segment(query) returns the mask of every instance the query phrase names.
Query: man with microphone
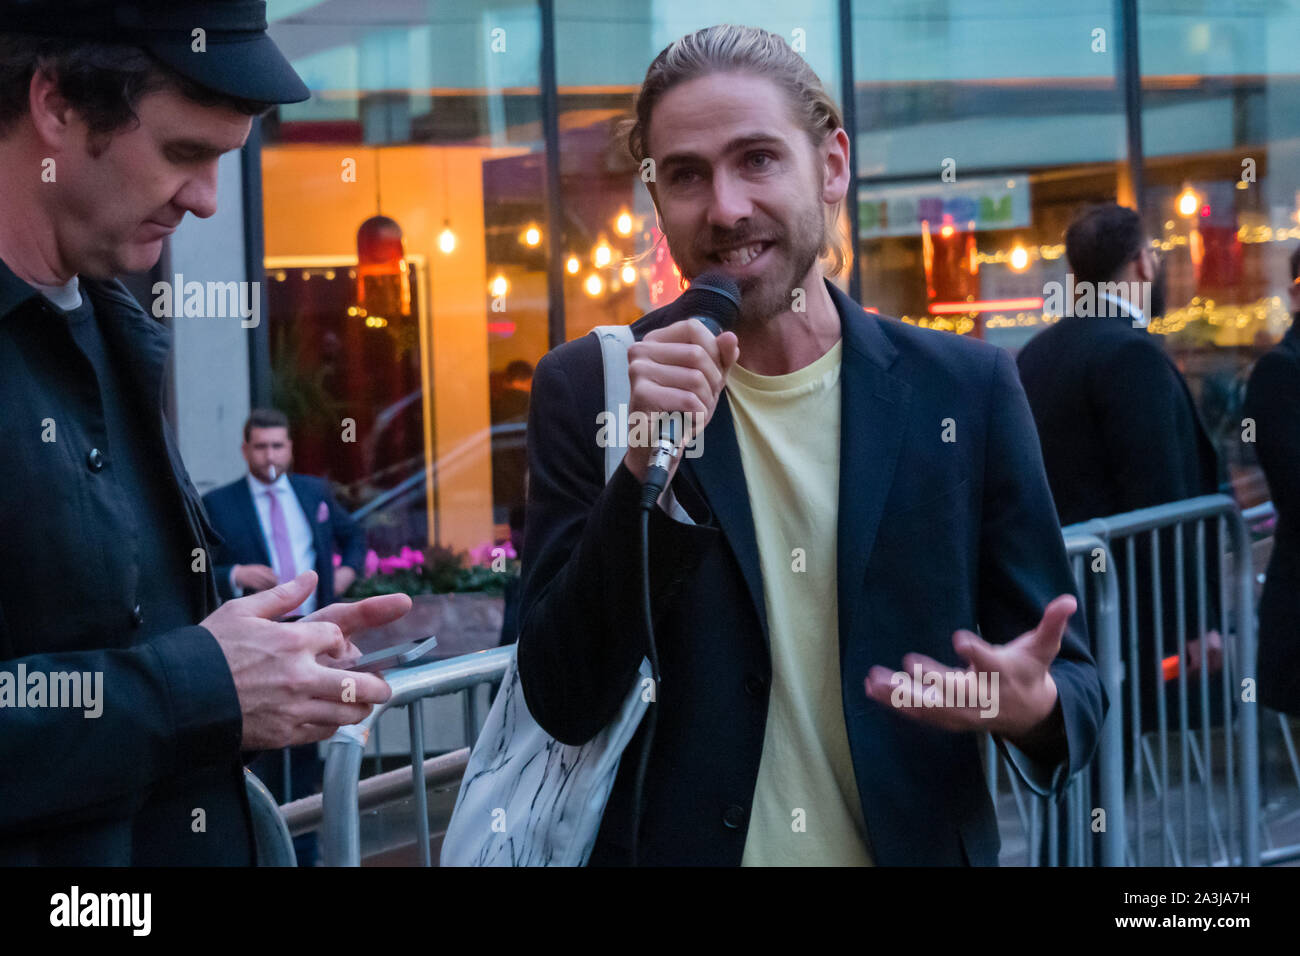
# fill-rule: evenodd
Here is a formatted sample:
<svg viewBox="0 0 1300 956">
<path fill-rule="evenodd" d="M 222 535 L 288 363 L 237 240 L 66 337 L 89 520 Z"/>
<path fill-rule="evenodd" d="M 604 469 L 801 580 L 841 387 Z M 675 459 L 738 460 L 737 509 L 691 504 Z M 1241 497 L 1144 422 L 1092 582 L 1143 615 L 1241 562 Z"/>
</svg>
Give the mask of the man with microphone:
<svg viewBox="0 0 1300 956">
<path fill-rule="evenodd" d="M 591 859 L 592 864 L 648 863 L 661 865 L 996 864 L 1000 841 L 974 731 L 990 731 L 1032 788 L 1055 793 L 1093 757 L 1106 699 L 1079 626 L 1073 584 L 1027 405 L 1010 358 L 993 347 L 871 316 L 824 278 L 847 262 L 835 230 L 849 180 L 849 144 L 836 107 L 806 64 L 780 37 L 748 27 L 718 26 L 681 38 L 653 61 L 639 95 L 628 148 L 644 172 L 675 262 L 688 279 L 717 270 L 736 281 L 742 298 L 734 329 L 715 337 L 669 305 L 632 325 L 630 417 L 665 412 L 704 422 L 702 455 L 670 461 L 669 483 L 649 517 L 649 585 L 661 678 L 654 697 L 657 718 L 636 831 L 635 776 L 646 724 L 627 747 Z M 607 725 L 632 687 L 649 645 L 642 619 L 638 508 L 650 450 L 632 447 L 607 485 L 596 437 L 603 398 L 600 344 L 588 336 L 547 354 L 536 369 L 529 433 L 529 529 L 525 539 L 518 662 L 528 707 L 543 728 L 565 744 L 583 744 Z"/>
</svg>

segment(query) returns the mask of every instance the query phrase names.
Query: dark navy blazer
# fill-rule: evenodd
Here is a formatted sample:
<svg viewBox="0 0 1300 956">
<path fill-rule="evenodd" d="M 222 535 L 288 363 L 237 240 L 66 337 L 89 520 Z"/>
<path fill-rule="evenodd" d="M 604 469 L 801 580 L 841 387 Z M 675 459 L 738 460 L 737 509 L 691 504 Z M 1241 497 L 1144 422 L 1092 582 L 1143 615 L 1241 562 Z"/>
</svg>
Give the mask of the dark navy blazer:
<svg viewBox="0 0 1300 956">
<path fill-rule="evenodd" d="M 316 556 L 315 569 L 318 575 L 317 607 L 324 607 L 336 599 L 333 582 L 333 555 L 337 544 L 343 563 L 353 568 L 360 577 L 364 573 L 365 537 L 360 525 L 336 502 L 327 482 L 317 477 L 290 473 L 289 481 L 312 529 Z M 231 600 L 230 571 L 234 564 L 261 564 L 271 566 L 269 544 L 263 533 L 246 477 L 210 491 L 203 500 L 213 524 L 224 540 L 214 558 L 217 587 L 223 600 Z"/>
<path fill-rule="evenodd" d="M 1300 715 L 1300 319 L 1295 319 L 1283 341 L 1257 361 L 1249 382 L 1243 416 L 1255 419 L 1259 462 L 1265 474 L 1277 514 L 1277 526 L 1265 584 L 1259 607 L 1258 668 L 1260 702 L 1291 715 Z"/>
<path fill-rule="evenodd" d="M 1066 316 L 1033 337 L 1017 355 L 1018 370 L 1040 438 L 1045 470 L 1062 526 L 1217 492 L 1219 461 L 1184 378 L 1163 347 L 1163 338 L 1133 324 L 1133 316 L 1121 307 L 1122 315 Z M 1158 534 L 1160 549 L 1162 629 L 1156 634 L 1153 565 L 1148 543 L 1140 537 L 1135 555 L 1136 607 L 1139 676 L 1137 692 L 1143 730 L 1158 728 L 1158 694 L 1152 679 L 1166 655 L 1177 654 L 1179 600 L 1175 534 L 1168 528 Z M 1189 558 L 1183 563 L 1184 640 L 1198 639 L 1197 562 Z M 1218 561 L 1206 565 L 1206 629 L 1220 621 Z M 1119 582 L 1127 581 L 1126 552 L 1116 545 L 1113 556 Z M 1207 554 L 1219 554 L 1218 533 L 1213 521 L 1205 527 Z M 1178 708 L 1178 682 L 1165 682 L 1166 706 Z M 1199 695 L 1189 694 L 1189 713 L 1194 725 L 1201 720 Z M 1129 588 L 1121 587 L 1120 618 L 1130 620 Z M 1211 719 L 1221 720 L 1221 701 L 1212 696 Z M 1132 706 L 1124 711 L 1126 745 L 1130 738 Z M 1123 661 L 1130 664 L 1128 641 L 1124 641 Z"/>
<path fill-rule="evenodd" d="M 843 713 L 873 858 L 879 865 L 996 865 L 1000 842 L 977 736 L 927 727 L 865 697 L 864 680 L 872 664 L 901 669 L 903 654 L 914 651 L 959 666 L 950 638 L 957 628 L 978 628 L 989 642 L 1005 643 L 1036 626 L 1049 600 L 1075 589 L 1026 400 L 1009 355 L 985 343 L 874 316 L 827 282 L 841 319 L 844 346 L 837 558 Z M 684 459 L 671 487 L 696 524 L 678 523 L 656 508 L 650 521 L 651 589 L 661 673 L 657 694 L 658 724 L 646 777 L 640 858 L 646 864 L 738 865 L 741 861 L 764 739 L 771 671 L 763 586 L 750 503 L 726 393 L 703 435 L 702 456 Z M 518 668 L 529 709 L 544 729 L 566 744 L 587 742 L 607 724 L 632 686 L 646 646 L 641 619 L 637 532 L 639 484 L 623 464 L 606 485 L 597 431 L 604 400 L 599 342 L 586 336 L 552 350 L 537 366 L 528 432 L 529 494 L 523 558 Z M 1093 757 L 1105 708 L 1105 695 L 1077 613 L 1051 670 L 1060 702 L 1047 789 L 1056 792 Z M 626 863 L 636 759 L 624 759 L 607 806 L 591 863 Z M 637 339 L 674 318 L 670 307 L 654 311 L 632 326 Z M 639 754 L 644 724 L 625 754 Z M 943 440 L 948 418 L 955 424 L 955 441 Z"/>
</svg>

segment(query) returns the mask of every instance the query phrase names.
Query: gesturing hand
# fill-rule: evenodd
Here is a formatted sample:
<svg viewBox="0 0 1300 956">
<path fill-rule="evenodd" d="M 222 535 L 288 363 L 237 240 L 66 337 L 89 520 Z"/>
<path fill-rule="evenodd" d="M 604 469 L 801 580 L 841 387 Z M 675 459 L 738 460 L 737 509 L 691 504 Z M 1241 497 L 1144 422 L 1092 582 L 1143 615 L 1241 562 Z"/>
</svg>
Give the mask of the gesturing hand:
<svg viewBox="0 0 1300 956">
<path fill-rule="evenodd" d="M 894 672 L 880 665 L 872 667 L 864 683 L 868 697 L 911 718 L 953 731 L 989 731 L 1014 744 L 1027 739 L 1052 715 L 1059 694 L 1049 668 L 1059 651 L 1067 622 L 1078 606 L 1075 597 L 1064 593 L 1050 602 L 1037 626 L 1004 645 L 990 644 L 966 629 L 953 633 L 953 649 L 969 666 L 963 670 L 940 663 L 922 654 L 910 653 L 903 658 L 904 671 Z M 963 692 L 955 700 L 952 690 L 964 683 Z"/>
</svg>

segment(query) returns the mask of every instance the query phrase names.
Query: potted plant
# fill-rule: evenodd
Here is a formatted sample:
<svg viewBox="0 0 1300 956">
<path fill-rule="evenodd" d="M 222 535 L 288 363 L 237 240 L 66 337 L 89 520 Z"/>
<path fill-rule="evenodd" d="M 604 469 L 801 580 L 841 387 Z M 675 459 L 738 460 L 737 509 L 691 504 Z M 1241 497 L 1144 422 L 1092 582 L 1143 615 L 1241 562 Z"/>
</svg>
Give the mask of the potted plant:
<svg viewBox="0 0 1300 956">
<path fill-rule="evenodd" d="M 404 546 L 398 554 L 380 558 L 373 550 L 367 553 L 364 571 L 343 598 L 347 600 L 359 600 L 371 596 L 394 593 L 410 594 L 413 602 L 412 610 L 399 620 L 354 634 L 353 640 L 363 653 L 384 647 L 434 636 L 438 638 L 437 658 L 448 658 L 500 645 L 505 593 L 519 578 L 519 559 L 511 543 L 487 543 L 466 554 L 439 547 L 424 551 Z"/>
</svg>

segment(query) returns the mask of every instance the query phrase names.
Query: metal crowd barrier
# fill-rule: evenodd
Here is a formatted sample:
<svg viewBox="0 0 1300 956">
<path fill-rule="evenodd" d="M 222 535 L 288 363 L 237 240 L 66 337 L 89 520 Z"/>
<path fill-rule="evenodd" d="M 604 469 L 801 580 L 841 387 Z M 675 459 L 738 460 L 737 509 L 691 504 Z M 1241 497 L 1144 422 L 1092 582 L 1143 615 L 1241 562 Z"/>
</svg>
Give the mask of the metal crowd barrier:
<svg viewBox="0 0 1300 956">
<path fill-rule="evenodd" d="M 1123 553 L 1127 618 L 1123 623 L 1128 648 L 1127 685 L 1122 705 L 1132 713 L 1128 781 L 1133 789 L 1133 833 L 1126 833 L 1126 859 L 1136 865 L 1191 865 L 1198 859 L 1207 864 L 1260 865 L 1258 704 L 1243 700 L 1247 680 L 1254 681 L 1256 661 L 1254 588 L 1250 537 L 1236 503 L 1226 495 L 1209 495 L 1087 522 L 1077 527 L 1105 539 L 1115 554 Z M 1216 629 L 1223 641 L 1223 665 L 1216 677 L 1222 708 L 1221 753 L 1215 754 L 1207 633 Z M 1200 732 L 1189 717 L 1191 692 L 1186 668 L 1189 602 L 1196 613 L 1194 633 L 1200 637 L 1199 687 Z M 1168 680 L 1160 663 L 1176 648 L 1164 646 L 1164 614 L 1174 614 L 1176 637 L 1177 722 L 1171 729 L 1165 690 Z M 1137 567 L 1140 542 L 1150 566 L 1151 620 L 1139 622 Z M 1175 608 L 1163 608 L 1162 533 L 1172 528 L 1173 568 Z M 1157 731 L 1143 734 L 1139 681 L 1150 681 L 1154 691 Z M 1212 559 L 1219 564 L 1218 620 L 1207 619 L 1207 562 Z M 1156 642 L 1157 673 L 1139 674 L 1139 640 L 1147 636 Z M 1177 739 L 1180 807 L 1174 804 L 1170 773 L 1170 745 Z M 1187 601 L 1188 535 L 1193 535 L 1194 602 Z M 1154 811 L 1158 857 L 1149 854 L 1148 810 Z M 1208 556 L 1207 523 L 1213 521 L 1220 551 Z M 1222 787 L 1216 786 L 1215 757 L 1222 757 Z M 1201 805 L 1193 826 L 1197 788 Z M 1193 830 L 1197 833 L 1196 853 L 1193 849 Z"/>
<path fill-rule="evenodd" d="M 1237 703 L 1245 678 L 1254 678 L 1256 653 L 1251 548 L 1245 521 L 1230 497 L 1211 495 L 1087 522 L 1064 529 L 1066 547 L 1110 706 L 1094 763 L 1070 782 L 1061 803 L 1023 792 L 1013 771 L 1007 774 L 1018 818 L 1026 837 L 1030 864 L 1106 865 L 1207 864 L 1260 865 L 1258 705 Z M 323 794 L 281 807 L 293 834 L 320 828 L 324 865 L 360 866 L 360 812 L 413 794 L 420 863 L 431 865 L 426 786 L 456 784 L 469 758 L 467 749 L 425 761 L 421 701 L 500 679 L 515 649 L 510 646 L 384 674 L 394 695 L 360 724 L 342 729 L 328 743 Z M 1177 669 L 1178 706 L 1173 727 L 1166 707 L 1161 662 L 1173 648 L 1162 647 L 1164 613 L 1176 616 L 1178 661 L 1186 661 L 1187 597 L 1184 572 L 1194 566 L 1196 635 L 1217 627 L 1224 641 L 1224 665 L 1216 678 L 1223 701 L 1223 730 L 1215 752 L 1206 643 L 1202 640 L 1199 682 L 1201 727 L 1197 731 L 1189 717 L 1189 684 L 1185 666 Z M 412 766 L 358 781 L 365 743 L 384 712 L 407 706 Z M 1156 681 L 1157 731 L 1142 734 L 1140 720 L 1132 722 L 1129 766 L 1124 767 L 1124 712 L 1140 714 L 1139 681 Z M 1137 553 L 1142 542 L 1151 550 L 1151 618 L 1140 631 L 1137 607 Z M 1160 539 L 1172 536 L 1176 608 L 1162 608 Z M 1219 621 L 1207 621 L 1207 562 L 1220 562 Z M 1157 674 L 1139 674 L 1139 634 L 1156 639 Z M 997 801 L 999 755 L 989 739 L 986 769 L 991 793 Z M 1177 744 L 1178 802 L 1170 778 L 1170 747 Z M 1220 551 L 1207 554 L 1207 521 L 1215 522 Z M 1094 804 L 1098 799 L 1106 817 L 1094 848 Z M 1129 598 L 1126 614 L 1121 614 L 1121 586 Z M 1091 774 L 1098 774 L 1098 798 L 1093 797 Z M 1152 837 L 1159 843 L 1159 853 L 1147 853 Z M 1199 792 L 1201 813 L 1194 815 L 1193 802 Z M 1216 782 L 1216 756 L 1223 767 Z M 1190 535 L 1195 551 L 1184 547 Z M 1125 558 L 1117 569 L 1114 555 Z"/>
<path fill-rule="evenodd" d="M 1210 495 L 1086 522 L 1063 529 L 1110 705 L 1095 764 L 1070 783 L 1063 807 L 1035 796 L 1026 801 L 1009 772 L 1018 817 L 1026 833 L 1030 863 L 1093 865 L 1091 830 L 1094 798 L 1105 812 L 1100 842 L 1102 865 L 1260 864 L 1258 705 L 1237 699 L 1255 676 L 1256 649 L 1251 544 L 1243 517 L 1229 496 Z M 1222 707 L 1222 729 L 1216 734 L 1213 722 L 1207 640 L 1201 640 L 1197 688 L 1189 688 L 1186 663 L 1189 613 L 1195 615 L 1195 636 L 1216 629 L 1223 639 L 1223 666 L 1214 679 Z M 1207 565 L 1212 560 L 1219 566 L 1218 620 L 1207 620 Z M 1138 615 L 1138 548 L 1149 565 L 1149 613 Z M 1153 688 L 1155 729 L 1143 733 L 1142 681 Z M 1140 673 L 1139 642 L 1154 641 L 1155 673 Z M 1100 545 L 1108 574 L 1084 574 L 1084 561 Z M 988 768 L 991 791 L 997 799 L 997 755 L 989 741 Z M 1177 648 L 1164 646 L 1165 614 L 1174 615 Z M 1135 715 L 1129 723 L 1128 767 L 1124 767 L 1124 713 Z M 1067 847 L 1058 847 L 1058 812 L 1064 812 Z M 1199 691 L 1199 729 L 1190 716 L 1191 693 Z M 1165 686 L 1172 682 L 1178 694 L 1172 722 Z M 1210 555 L 1206 522 L 1214 522 L 1218 550 Z M 1173 575 L 1173 608 L 1162 607 L 1169 575 Z M 1171 781 L 1171 746 L 1177 746 L 1177 788 Z M 1177 652 L 1176 676 L 1166 674 L 1163 662 Z M 1091 773 L 1100 773 L 1099 797 L 1092 797 Z M 1188 571 L 1194 568 L 1192 601 L 1188 601 Z M 1128 600 L 1121 615 L 1120 586 Z M 1048 845 L 1044 854 L 1039 841 L 1045 833 Z"/>
<path fill-rule="evenodd" d="M 341 728 L 328 742 L 324 770 L 324 787 L 320 800 L 321 816 L 320 843 L 323 863 L 327 866 L 360 866 L 361 786 L 366 786 L 368 801 L 372 804 L 391 800 L 404 790 L 413 795 L 419 857 L 422 866 L 431 866 L 430 839 L 426 790 L 431 776 L 446 783 L 460 778 L 469 751 L 460 751 L 425 762 L 422 700 L 454 693 L 501 678 L 516 649 L 512 645 L 414 667 L 388 671 L 383 674 L 393 691 L 389 701 L 376 707 L 362 723 Z M 384 712 L 407 706 L 410 735 L 411 767 L 369 778 L 363 783 L 358 779 L 366 740 Z M 297 810 L 295 833 L 312 827 L 302 825 L 305 817 L 312 817 L 310 797 L 302 808 L 286 807 L 286 816 Z"/>
<path fill-rule="evenodd" d="M 256 865 L 260 867 L 297 867 L 297 862 L 291 836 L 281 812 L 267 787 L 251 771 L 244 769 L 246 792 L 250 807 L 257 856 Z"/>
<path fill-rule="evenodd" d="M 1063 807 L 1057 801 L 1023 790 L 1016 771 L 1000 756 L 992 737 L 986 737 L 986 777 L 995 806 L 999 796 L 999 766 L 1005 766 L 1009 789 L 1026 848 L 1028 865 L 1094 865 L 1093 848 L 1089 835 L 1092 823 L 1091 774 L 1098 771 L 1103 806 L 1108 807 L 1105 830 L 1101 834 L 1101 865 L 1122 865 L 1125 833 L 1121 725 L 1112 703 L 1121 697 L 1122 672 L 1119 627 L 1118 587 L 1114 574 L 1096 573 L 1094 569 L 1113 567 L 1113 559 L 1105 542 L 1095 534 L 1072 529 L 1065 533 L 1065 544 L 1080 600 L 1080 609 L 1093 635 L 1092 644 L 1101 678 L 1112 708 L 1102 729 L 1096 760 L 1068 784 Z M 1063 812 L 1067 845 L 1060 846 L 1060 816 Z"/>
</svg>

